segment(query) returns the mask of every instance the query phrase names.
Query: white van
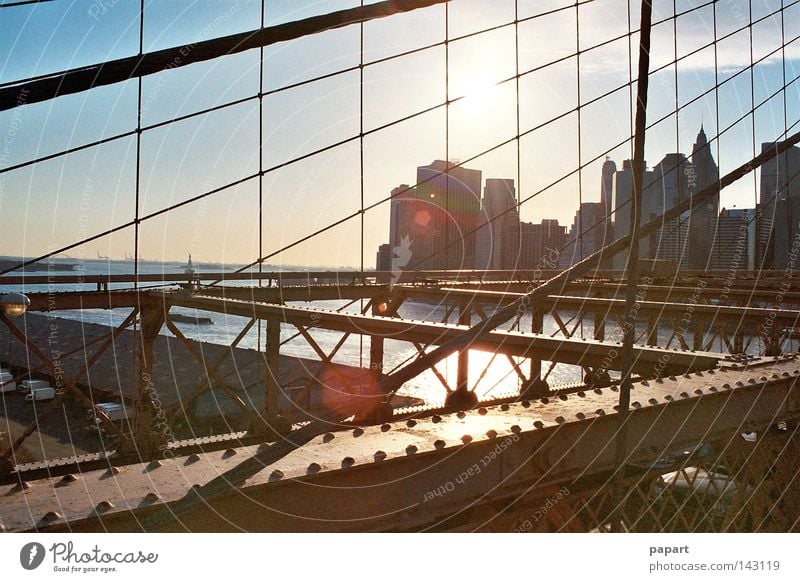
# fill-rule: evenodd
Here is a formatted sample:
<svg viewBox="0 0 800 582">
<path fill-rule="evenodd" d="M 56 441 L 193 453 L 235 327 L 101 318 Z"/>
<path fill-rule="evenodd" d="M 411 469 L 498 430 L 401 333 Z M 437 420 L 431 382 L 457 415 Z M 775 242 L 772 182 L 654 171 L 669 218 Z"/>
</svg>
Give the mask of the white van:
<svg viewBox="0 0 800 582">
<path fill-rule="evenodd" d="M 13 376 L 8 370 L 2 369 L 4 370 L 0 370 L 0 392 L 2 393 L 15 391 L 17 389 L 17 385 L 13 378 Z"/>
<path fill-rule="evenodd" d="M 28 401 L 37 401 L 50 400 L 54 399 L 56 394 L 56 390 L 48 385 L 43 387 L 38 387 L 32 388 L 30 392 L 24 397 Z"/>
<path fill-rule="evenodd" d="M 36 380 L 26 379 L 19 383 L 17 390 L 24 393 L 29 394 L 34 390 L 39 389 L 45 388 L 49 388 L 50 386 L 49 382 L 42 380 Z"/>
</svg>

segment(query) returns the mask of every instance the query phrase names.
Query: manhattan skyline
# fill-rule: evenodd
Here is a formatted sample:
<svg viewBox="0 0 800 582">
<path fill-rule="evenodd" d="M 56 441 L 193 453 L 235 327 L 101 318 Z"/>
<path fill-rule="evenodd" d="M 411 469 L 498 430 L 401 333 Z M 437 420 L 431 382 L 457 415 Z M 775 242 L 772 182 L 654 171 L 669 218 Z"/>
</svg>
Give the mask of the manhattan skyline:
<svg viewBox="0 0 800 582">
<path fill-rule="evenodd" d="M 363 25 L 363 79 L 358 70 L 362 55 L 359 25 L 353 25 L 264 49 L 263 113 L 249 96 L 259 90 L 259 51 L 245 52 L 143 78 L 141 154 L 137 173 L 137 82 L 129 81 L 0 113 L 0 172 L 2 254 L 32 257 L 141 218 L 138 253 L 148 259 L 183 260 L 189 252 L 211 262 L 248 263 L 352 215 L 346 222 L 268 259 L 268 264 L 370 266 L 389 217 L 388 193 L 398 184 L 415 182 L 408 169 L 433 160 L 468 160 L 467 167 L 481 167 L 485 178 L 513 178 L 520 199 L 533 198 L 520 207 L 520 220 L 537 223 L 552 217 L 569 226 L 580 201 L 599 202 L 598 178 L 607 155 L 618 162 L 631 157 L 631 113 L 628 68 L 628 17 L 625 3 L 599 2 L 576 8 L 564 2 L 520 2 L 519 57 L 515 58 L 514 2 L 451 2 L 448 9 L 449 49 L 440 44 L 445 30 L 445 7 L 438 6 Z M 781 19 L 770 15 L 753 27 L 754 74 L 735 74 L 750 66 L 748 31 L 737 32 L 746 3 L 728 1 L 716 11 L 716 29 L 720 47 L 704 47 L 715 24 L 710 6 L 677 18 L 677 48 L 672 40 L 671 2 L 655 2 L 654 28 L 646 160 L 657 160 L 661 152 L 690 152 L 698 125 L 705 126 L 721 175 L 746 161 L 800 118 L 800 90 L 795 82 L 768 99 L 783 82 L 798 75 L 799 42 L 774 52 Z M 64 2 L 3 9 L 0 43 L 7 57 L 0 63 L 0 83 L 136 54 L 138 48 L 139 13 L 126 2 L 103 10 Z M 259 2 L 145 3 L 144 52 L 260 27 Z M 340 1 L 324 3 L 268 2 L 266 26 L 358 4 Z M 69 251 L 82 257 L 134 255 L 134 226 Z M 758 194 L 758 177 L 741 181 L 722 192 L 721 207 L 753 207 Z M 148 217 L 199 195 L 228 185 L 265 169 L 260 216 L 258 179 L 249 179 L 169 213 Z M 13 171 L 9 167 L 127 132 L 129 136 Z M 218 111 L 158 127 L 172 118 L 219 105 Z M 755 3 L 753 19 L 767 15 L 766 4 Z M 788 24 L 800 9 L 792 5 L 783 16 Z M 661 69 L 678 51 L 679 64 Z M 259 119 L 263 120 L 263 146 L 259 148 Z M 745 114 L 766 99 L 753 118 Z M 658 121 L 679 106 L 679 113 Z M 580 64 L 573 53 L 581 46 Z"/>
</svg>

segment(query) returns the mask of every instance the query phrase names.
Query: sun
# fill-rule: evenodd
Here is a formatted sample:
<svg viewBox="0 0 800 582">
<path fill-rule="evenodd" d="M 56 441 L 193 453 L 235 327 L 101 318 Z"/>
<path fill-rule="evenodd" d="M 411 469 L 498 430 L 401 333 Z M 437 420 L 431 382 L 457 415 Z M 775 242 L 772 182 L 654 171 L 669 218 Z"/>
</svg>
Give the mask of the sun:
<svg viewBox="0 0 800 582">
<path fill-rule="evenodd" d="M 462 99 L 464 107 L 475 113 L 483 113 L 491 109 L 496 105 L 498 100 L 499 88 L 494 80 L 486 76 L 472 76 L 464 80 L 463 84 Z"/>
</svg>

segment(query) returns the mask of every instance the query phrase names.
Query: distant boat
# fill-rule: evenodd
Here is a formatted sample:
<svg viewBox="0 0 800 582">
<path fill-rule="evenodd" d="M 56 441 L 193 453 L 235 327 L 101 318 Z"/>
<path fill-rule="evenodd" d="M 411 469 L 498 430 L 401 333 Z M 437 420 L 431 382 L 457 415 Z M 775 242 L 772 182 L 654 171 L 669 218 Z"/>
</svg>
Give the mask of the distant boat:
<svg viewBox="0 0 800 582">
<path fill-rule="evenodd" d="M 99 253 L 99 250 L 97 253 L 97 259 L 104 260 L 110 260 L 110 257 L 108 256 L 104 256 Z"/>
<path fill-rule="evenodd" d="M 213 321 L 210 317 L 194 316 L 186 315 L 178 313 L 170 314 L 172 321 L 176 323 L 180 323 L 200 325 L 213 325 Z"/>
<path fill-rule="evenodd" d="M 128 261 L 133 261 L 134 259 L 134 257 L 127 253 L 125 253 L 125 260 Z"/>
</svg>

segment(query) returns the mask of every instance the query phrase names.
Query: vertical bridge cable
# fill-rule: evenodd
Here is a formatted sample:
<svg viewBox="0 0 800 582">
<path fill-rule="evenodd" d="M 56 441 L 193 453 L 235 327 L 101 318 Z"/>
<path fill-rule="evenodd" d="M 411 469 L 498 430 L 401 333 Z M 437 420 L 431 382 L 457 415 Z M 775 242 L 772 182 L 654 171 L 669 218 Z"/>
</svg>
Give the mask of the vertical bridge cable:
<svg viewBox="0 0 800 582">
<path fill-rule="evenodd" d="M 625 302 L 625 322 L 623 344 L 621 352 L 622 363 L 618 418 L 619 426 L 616 436 L 616 476 L 620 479 L 627 452 L 627 420 L 629 416 L 631 381 L 633 367 L 636 311 L 635 307 L 639 273 L 638 264 L 642 189 L 644 178 L 644 152 L 649 73 L 649 66 L 652 8 L 652 0 L 642 0 L 638 65 L 637 94 L 634 145 L 632 202 L 630 212 L 630 233 L 631 243 L 628 248 L 627 279 Z M 618 529 L 622 523 L 616 514 L 612 522 L 612 528 Z"/>
</svg>

